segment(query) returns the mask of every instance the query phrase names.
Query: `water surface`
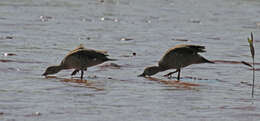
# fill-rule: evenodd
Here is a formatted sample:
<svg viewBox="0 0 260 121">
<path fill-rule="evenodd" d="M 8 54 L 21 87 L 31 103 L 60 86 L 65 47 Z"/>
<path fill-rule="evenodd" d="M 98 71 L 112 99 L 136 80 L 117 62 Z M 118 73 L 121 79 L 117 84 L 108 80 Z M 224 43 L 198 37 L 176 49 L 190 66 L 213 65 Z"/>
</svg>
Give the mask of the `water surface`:
<svg viewBox="0 0 260 121">
<path fill-rule="evenodd" d="M 229 63 L 191 65 L 183 70 L 181 74 L 183 82 L 192 83 L 201 85 L 189 88 L 143 78 L 136 77 L 147 66 L 155 65 L 167 49 L 177 44 L 197 44 L 206 46 L 207 53 L 201 54 L 211 60 L 242 61 L 251 62 L 247 38 L 253 31 L 255 36 L 256 62 L 259 62 L 260 58 L 257 53 L 259 49 L 260 19 L 260 2 L 256 0 L 148 0 L 100 0 L 72 0 L 1 0 L 0 5 L 0 50 L 1 54 L 0 71 L 0 120 L 7 121 L 26 121 L 35 120 L 44 121 L 48 120 L 63 121 L 81 121 L 85 120 L 94 121 L 125 121 L 145 121 L 149 120 L 160 121 L 176 120 L 181 121 L 199 121 L 203 120 L 218 121 L 244 121 L 248 120 L 255 121 L 260 120 L 260 96 L 259 71 L 256 71 L 256 86 L 255 97 L 252 101 L 250 94 L 251 90 L 252 73 L 246 65 Z M 107 50 L 112 58 L 119 59 L 115 63 L 121 66 L 120 68 L 97 66 L 88 69 L 85 76 L 87 83 L 79 83 L 75 81 L 69 81 L 72 70 L 63 71 L 57 74 L 55 78 L 45 78 L 41 76 L 47 66 L 58 64 L 69 51 L 75 48 L 82 43 L 88 48 Z M 170 80 L 162 76 L 169 71 L 157 74 L 154 78 L 165 80 Z M 3 53 L 9 53 L 14 56 L 7 56 Z M 136 56 L 131 55 L 136 52 Z M 260 68 L 258 64 L 255 68 Z"/>
</svg>

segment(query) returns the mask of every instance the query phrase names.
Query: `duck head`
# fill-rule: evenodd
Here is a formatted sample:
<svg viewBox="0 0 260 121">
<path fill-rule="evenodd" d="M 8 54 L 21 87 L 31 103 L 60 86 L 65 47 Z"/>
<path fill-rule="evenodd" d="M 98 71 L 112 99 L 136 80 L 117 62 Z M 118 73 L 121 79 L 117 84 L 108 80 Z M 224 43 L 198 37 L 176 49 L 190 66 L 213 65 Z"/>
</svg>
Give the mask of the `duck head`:
<svg viewBox="0 0 260 121">
<path fill-rule="evenodd" d="M 142 77 L 151 76 L 156 74 L 162 70 L 160 67 L 156 66 L 153 66 L 145 68 L 143 73 L 139 75 L 138 76 L 138 77 Z"/>
<path fill-rule="evenodd" d="M 50 74 L 54 74 L 59 72 L 59 71 L 63 69 L 59 66 L 51 66 L 49 67 L 48 67 L 44 73 L 43 72 L 42 76 L 46 76 Z"/>
</svg>

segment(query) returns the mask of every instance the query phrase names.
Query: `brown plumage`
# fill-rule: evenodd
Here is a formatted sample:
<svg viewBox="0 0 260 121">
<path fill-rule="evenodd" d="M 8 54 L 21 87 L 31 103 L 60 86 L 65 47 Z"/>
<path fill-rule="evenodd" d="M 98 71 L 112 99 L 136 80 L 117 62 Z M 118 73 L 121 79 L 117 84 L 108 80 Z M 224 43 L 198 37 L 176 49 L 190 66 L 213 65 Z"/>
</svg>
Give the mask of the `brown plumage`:
<svg viewBox="0 0 260 121">
<path fill-rule="evenodd" d="M 75 69 L 72 73 L 71 75 L 75 75 L 77 72 L 81 71 L 81 79 L 83 78 L 84 72 L 89 67 L 91 67 L 102 63 L 108 61 L 112 61 L 116 59 L 109 59 L 107 53 L 104 51 L 100 51 L 91 49 L 87 49 L 82 46 L 84 45 L 80 45 L 79 47 L 71 51 L 62 61 L 59 65 L 55 66 L 51 66 L 47 68 L 43 75 L 44 76 L 46 76 L 50 74 L 54 74 L 64 69 Z"/>
<path fill-rule="evenodd" d="M 205 52 L 205 46 L 193 45 L 179 44 L 181 45 L 177 45 L 174 47 L 169 49 L 164 55 L 159 62 L 158 66 L 153 66 L 145 68 L 144 72 L 140 75 L 138 76 L 151 76 L 159 72 L 161 72 L 170 69 L 176 69 L 176 71 L 166 74 L 165 76 L 169 76 L 173 74 L 174 73 L 178 72 L 178 76 L 177 78 L 179 81 L 180 77 L 180 72 L 181 68 L 183 68 L 192 64 L 209 63 L 214 63 L 210 61 L 198 54 L 199 53 Z"/>
</svg>

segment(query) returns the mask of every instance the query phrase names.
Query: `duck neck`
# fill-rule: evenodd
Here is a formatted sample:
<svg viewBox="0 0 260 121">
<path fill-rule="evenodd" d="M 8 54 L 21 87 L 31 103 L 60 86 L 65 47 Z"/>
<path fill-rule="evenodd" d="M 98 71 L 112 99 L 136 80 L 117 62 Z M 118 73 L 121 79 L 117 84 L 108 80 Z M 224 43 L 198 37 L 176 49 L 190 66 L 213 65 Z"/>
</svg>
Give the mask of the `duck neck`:
<svg viewBox="0 0 260 121">
<path fill-rule="evenodd" d="M 158 71 L 161 72 L 167 70 L 168 70 L 168 69 L 164 67 L 159 65 L 160 66 L 157 66 Z"/>
<path fill-rule="evenodd" d="M 61 65 L 53 66 L 55 68 L 56 72 L 57 73 L 63 69 L 65 68 L 62 64 Z"/>
</svg>

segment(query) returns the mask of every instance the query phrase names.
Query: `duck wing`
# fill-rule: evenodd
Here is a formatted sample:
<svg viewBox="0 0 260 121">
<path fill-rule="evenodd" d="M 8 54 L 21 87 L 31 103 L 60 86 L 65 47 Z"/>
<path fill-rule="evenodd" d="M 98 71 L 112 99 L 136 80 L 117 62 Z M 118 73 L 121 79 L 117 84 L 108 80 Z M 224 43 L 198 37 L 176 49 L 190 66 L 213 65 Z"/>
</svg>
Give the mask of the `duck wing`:
<svg viewBox="0 0 260 121">
<path fill-rule="evenodd" d="M 107 58 L 108 54 L 104 53 L 106 52 L 96 50 L 88 49 L 80 49 L 78 50 L 77 50 L 71 53 L 70 56 L 77 56 L 81 58 L 96 59 L 98 59 L 103 61 L 110 60 Z"/>
<path fill-rule="evenodd" d="M 196 45 L 187 45 L 183 44 L 181 45 L 177 45 L 174 47 L 169 49 L 164 55 L 159 62 L 159 66 L 160 66 L 166 69 L 175 68 L 177 69 L 183 67 L 187 66 L 193 63 L 194 61 L 195 63 L 197 59 L 200 59 L 200 57 L 197 53 L 201 52 L 205 52 L 205 48 L 204 46 Z"/>
<path fill-rule="evenodd" d="M 73 50 L 71 50 L 68 54 L 69 56 L 72 52 L 73 53 L 79 50 L 85 49 L 84 45 L 82 44 L 81 43 L 78 47 Z"/>
<path fill-rule="evenodd" d="M 201 52 L 207 52 L 205 50 L 205 46 L 195 45 L 180 45 L 178 46 L 177 46 L 171 49 L 172 51 L 180 53 L 201 53 L 199 52 L 203 53 Z"/>
</svg>

